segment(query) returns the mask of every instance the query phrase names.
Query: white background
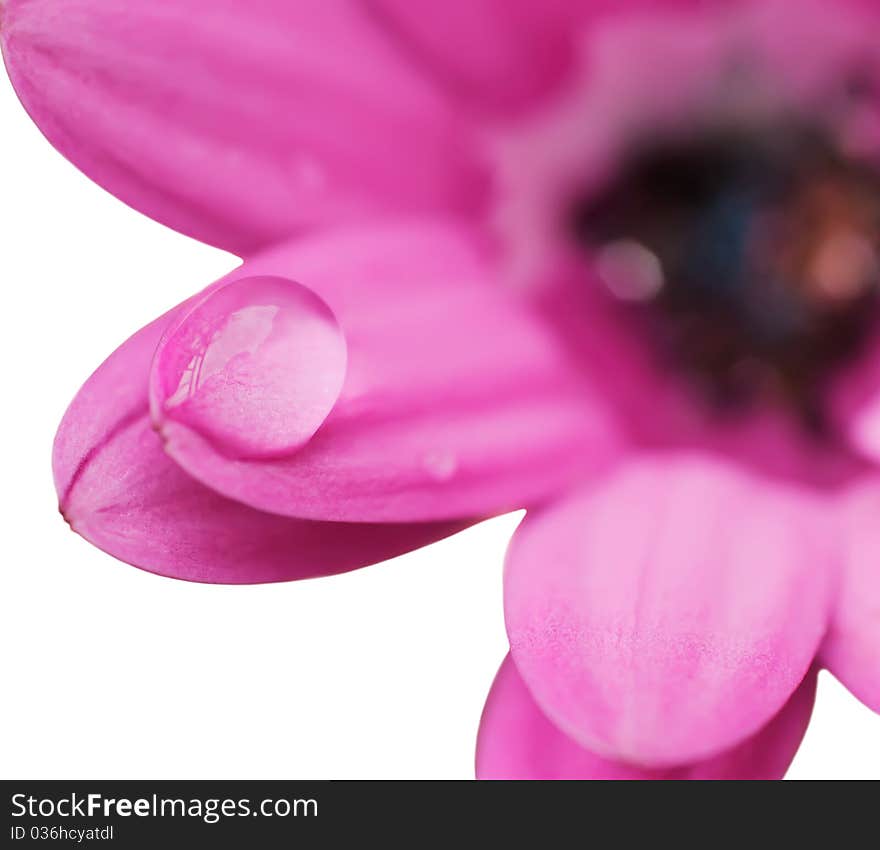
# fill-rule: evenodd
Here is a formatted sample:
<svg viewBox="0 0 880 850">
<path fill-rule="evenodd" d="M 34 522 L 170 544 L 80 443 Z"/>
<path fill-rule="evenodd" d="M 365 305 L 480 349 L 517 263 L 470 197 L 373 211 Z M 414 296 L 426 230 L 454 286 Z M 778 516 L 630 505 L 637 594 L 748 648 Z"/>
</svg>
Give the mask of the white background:
<svg viewBox="0 0 880 850">
<path fill-rule="evenodd" d="M 49 464 L 54 430 L 68 402 L 91 371 L 132 331 L 231 268 L 236 258 L 171 232 L 134 212 L 89 182 L 49 146 L 25 114 L 0 72 L 0 256 L 2 376 L 2 557 L 0 771 L 5 778 L 465 778 L 473 776 L 474 737 L 486 692 L 506 649 L 501 606 L 501 565 L 505 545 L 519 518 L 504 516 L 421 551 L 344 576 L 290 584 L 247 587 L 205 586 L 163 579 L 121 564 L 71 533 L 57 512 Z M 823 674 L 815 716 L 790 778 L 880 778 L 880 720 Z"/>
</svg>

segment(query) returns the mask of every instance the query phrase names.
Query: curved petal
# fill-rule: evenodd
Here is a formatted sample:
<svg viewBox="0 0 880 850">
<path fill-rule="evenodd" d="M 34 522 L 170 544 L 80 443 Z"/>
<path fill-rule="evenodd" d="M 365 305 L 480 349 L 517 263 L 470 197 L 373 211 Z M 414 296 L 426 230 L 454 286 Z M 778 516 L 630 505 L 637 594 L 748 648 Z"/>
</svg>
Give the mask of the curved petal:
<svg viewBox="0 0 880 850">
<path fill-rule="evenodd" d="M 265 275 L 292 277 L 321 294 L 335 316 L 347 341 L 347 375 L 335 406 L 312 439 L 300 450 L 264 458 L 237 456 L 236 447 L 223 444 L 205 418 L 191 423 L 169 414 L 161 376 L 168 362 L 186 361 L 194 340 L 172 325 L 157 351 L 151 388 L 154 419 L 166 442 L 166 450 L 185 470 L 216 491 L 260 509 L 310 519 L 371 522 L 430 521 L 501 512 L 535 502 L 614 460 L 618 444 L 616 430 L 605 416 L 603 406 L 570 363 L 538 316 L 497 278 L 492 259 L 465 229 L 421 222 L 331 234 L 295 242 L 248 262 L 226 280 Z M 274 400 L 262 397 L 260 418 L 290 415 L 284 407 L 266 413 Z M 215 315 L 216 290 L 211 288 L 198 309 Z M 243 284 L 238 291 L 239 308 L 252 290 Z M 282 378 L 292 379 L 297 370 L 284 364 Z M 248 404 L 246 388 L 237 397 Z"/>
<path fill-rule="evenodd" d="M 583 780 L 773 780 L 782 779 L 799 746 L 809 723 L 816 689 L 815 671 L 809 674 L 777 715 L 755 734 L 738 745 L 712 758 L 691 764 L 663 769 L 653 769 L 603 758 L 580 746 L 551 723 L 536 704 L 509 655 L 502 664 L 488 697 L 481 721 L 477 744 L 476 773 L 478 779 Z"/>
<path fill-rule="evenodd" d="M 759 480 L 702 455 L 638 456 L 596 486 L 546 510 L 528 515 L 512 540 L 505 571 L 505 613 L 513 657 L 530 690 L 547 715 L 572 738 L 603 756 L 659 767 L 704 759 L 745 740 L 781 708 L 807 672 L 823 634 L 836 576 L 824 503 L 808 493 Z"/>
<path fill-rule="evenodd" d="M 368 0 L 370 7 L 388 31 L 395 34 L 404 50 L 442 85 L 463 99 L 483 108 L 505 111 L 535 104 L 550 93 L 573 65 L 577 17 L 584 12 L 584 0 L 553 0 L 537 3 L 532 0 L 479 0 L 441 4 L 403 0 Z"/>
<path fill-rule="evenodd" d="M 821 651 L 821 658 L 833 674 L 857 697 L 876 712 L 880 713 L 880 530 L 877 525 L 880 514 L 880 480 L 875 478 L 847 495 L 842 506 L 844 535 L 847 558 L 841 580 L 839 594 L 832 613 L 831 624 Z"/>
<path fill-rule="evenodd" d="M 147 383 L 152 354 L 167 323 L 172 317 L 171 313 L 143 329 L 121 346 L 89 379 L 66 412 L 54 445 L 53 464 L 61 509 L 73 529 L 101 549 L 126 562 L 160 574 L 188 580 L 217 583 L 249 583 L 289 580 L 331 574 L 378 562 L 442 538 L 466 526 L 467 522 L 426 524 L 382 525 L 309 522 L 265 513 L 223 497 L 186 475 L 165 453 L 149 419 Z"/>
<path fill-rule="evenodd" d="M 455 106 L 416 73 L 369 14 L 355 0 L 258 0 L 244 4 L 235 0 L 127 0 L 122 4 L 91 0 L 8 0 L 3 10 L 2 47 L 10 77 L 26 109 L 53 145 L 92 179 L 141 212 L 184 233 L 241 254 L 315 224 L 369 216 L 380 210 L 474 210 L 483 202 L 486 185 Z"/>
<path fill-rule="evenodd" d="M 568 78 L 575 66 L 579 44 L 591 36 L 591 29 L 613 17 L 654 10 L 659 4 L 654 0 L 471 0 L 441 4 L 425 0 L 366 0 L 378 19 L 396 37 L 402 49 L 436 81 L 464 101 L 474 104 L 478 109 L 505 114 L 540 105 Z M 706 4 L 700 0 L 664 0 L 662 12 L 678 6 L 689 10 Z"/>
</svg>

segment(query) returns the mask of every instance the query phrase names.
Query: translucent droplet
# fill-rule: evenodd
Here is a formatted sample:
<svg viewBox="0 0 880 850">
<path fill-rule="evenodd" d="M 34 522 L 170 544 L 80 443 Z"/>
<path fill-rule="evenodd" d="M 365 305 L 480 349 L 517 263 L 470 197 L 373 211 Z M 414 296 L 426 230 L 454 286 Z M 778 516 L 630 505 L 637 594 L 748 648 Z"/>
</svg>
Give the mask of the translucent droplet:
<svg viewBox="0 0 880 850">
<path fill-rule="evenodd" d="M 596 266 L 599 275 L 608 290 L 618 299 L 633 302 L 644 302 L 654 299 L 665 284 L 662 266 L 656 255 L 640 243 L 632 240 L 619 240 L 607 244 L 599 250 Z"/>
<path fill-rule="evenodd" d="M 423 462 L 424 468 L 435 480 L 444 481 L 451 479 L 455 474 L 458 468 L 458 462 L 456 456 L 450 452 L 436 451 L 428 454 L 424 457 Z"/>
<path fill-rule="evenodd" d="M 345 376 L 347 355 L 344 337 L 330 309 L 315 293 L 292 281 L 274 277 L 240 278 L 211 291 L 177 322 L 161 342 L 154 359 L 150 390 L 153 419 L 167 437 L 169 427 L 182 426 L 210 440 L 217 450 L 235 457 L 264 457 L 289 452 L 302 446 L 313 436 L 335 404 Z"/>
</svg>

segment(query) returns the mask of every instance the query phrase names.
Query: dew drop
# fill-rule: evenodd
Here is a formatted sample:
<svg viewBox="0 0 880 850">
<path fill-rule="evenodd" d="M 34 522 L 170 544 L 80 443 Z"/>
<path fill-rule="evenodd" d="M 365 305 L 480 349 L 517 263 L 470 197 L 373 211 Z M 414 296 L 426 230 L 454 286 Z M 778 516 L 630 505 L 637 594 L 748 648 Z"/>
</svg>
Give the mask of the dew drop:
<svg viewBox="0 0 880 850">
<path fill-rule="evenodd" d="M 658 295 L 665 283 L 661 264 L 656 255 L 639 242 L 631 240 L 618 240 L 603 246 L 599 251 L 597 258 L 597 271 L 606 287 L 617 299 L 630 302 L 641 302 L 650 301 Z"/>
<path fill-rule="evenodd" d="M 423 465 L 425 469 L 431 477 L 438 481 L 446 481 L 451 479 L 455 474 L 458 468 L 458 461 L 453 453 L 445 451 L 436 451 L 428 454 L 423 458 Z"/>
</svg>

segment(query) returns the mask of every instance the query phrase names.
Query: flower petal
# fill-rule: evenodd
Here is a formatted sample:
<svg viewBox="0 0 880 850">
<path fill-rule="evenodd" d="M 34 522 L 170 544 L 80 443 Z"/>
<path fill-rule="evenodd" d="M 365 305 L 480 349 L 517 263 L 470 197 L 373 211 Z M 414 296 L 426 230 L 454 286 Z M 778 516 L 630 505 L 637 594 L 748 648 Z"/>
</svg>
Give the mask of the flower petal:
<svg viewBox="0 0 880 850">
<path fill-rule="evenodd" d="M 407 48 L 412 57 L 448 89 L 482 107 L 505 110 L 533 104 L 548 94 L 572 65 L 576 32 L 573 25 L 585 3 L 568 0 L 548 0 L 539 4 L 529 0 L 475 0 L 471 2 L 444 4 L 411 2 L 407 0 L 373 0 L 372 5 L 379 19 Z"/>
<path fill-rule="evenodd" d="M 880 532 L 877 521 L 880 511 L 880 480 L 875 478 L 855 489 L 845 498 L 842 508 L 847 559 L 841 579 L 839 594 L 832 615 L 831 624 L 821 651 L 821 658 L 834 675 L 857 697 L 876 712 L 880 713 Z"/>
<path fill-rule="evenodd" d="M 238 253 L 248 252 L 312 224 L 372 215 L 379 210 L 474 210 L 484 200 L 485 176 L 475 161 L 458 108 L 417 74 L 361 4 L 344 0 L 260 0 L 244 4 L 235 0 L 127 0 L 122 4 L 91 0 L 8 0 L 3 10 L 2 48 L 12 82 L 30 115 L 53 144 L 92 179 L 136 209 L 184 233 Z"/>
<path fill-rule="evenodd" d="M 512 541 L 505 572 L 505 612 L 513 657 L 529 689 L 548 717 L 572 738 L 601 755 L 652 766 L 664 766 L 708 758 L 754 734 L 785 703 L 810 666 L 823 633 L 835 577 L 827 518 L 819 498 L 795 488 L 759 480 L 702 455 L 638 456 L 596 487 L 526 518 Z"/>
<path fill-rule="evenodd" d="M 475 0 L 441 4 L 408 0 L 370 0 L 370 5 L 381 22 L 396 36 L 408 55 L 439 83 L 464 101 L 494 112 L 506 113 L 540 105 L 571 73 L 576 63 L 577 49 L 591 34 L 591 28 L 611 18 L 656 8 L 656 0 Z M 691 10 L 702 5 L 701 0 L 665 0 L 663 13 L 675 7 Z"/>
<path fill-rule="evenodd" d="M 341 572 L 387 559 L 458 531 L 469 523 L 382 525 L 308 522 L 262 512 L 218 495 L 183 472 L 162 450 L 161 440 L 151 426 L 147 400 L 147 382 L 152 355 L 164 328 L 174 317 L 168 314 L 140 331 L 118 349 L 91 377 L 69 407 L 55 441 L 53 464 L 62 511 L 75 531 L 113 556 L 153 572 L 182 579 L 216 583 L 249 583 L 289 580 Z"/>
<path fill-rule="evenodd" d="M 348 348 L 347 376 L 335 406 L 312 439 L 301 450 L 268 458 L 236 457 L 236 448 L 222 445 L 205 417 L 192 423 L 163 416 L 162 380 L 153 378 L 152 405 L 169 453 L 184 469 L 216 491 L 260 509 L 310 519 L 371 522 L 428 521 L 503 512 L 541 499 L 613 460 L 618 446 L 616 431 L 598 400 L 533 310 L 497 278 L 493 262 L 476 239 L 460 227 L 420 222 L 331 234 L 295 242 L 248 262 L 230 277 L 273 275 L 294 278 L 321 294 L 341 326 Z M 158 348 L 155 370 L 189 358 L 188 340 L 171 331 Z M 284 419 L 289 413 L 286 400 L 260 397 L 260 411 L 240 416 Z M 276 384 L 299 371 L 292 363 L 280 378 L 258 377 Z M 250 404 L 246 390 L 239 399 Z"/>
<path fill-rule="evenodd" d="M 808 675 L 779 713 L 754 735 L 735 747 L 707 760 L 676 767 L 655 769 L 603 758 L 582 747 L 554 726 L 540 710 L 526 687 L 509 655 L 501 666 L 492 687 L 482 716 L 477 744 L 476 773 L 478 779 L 584 780 L 775 780 L 783 777 L 800 744 L 810 719 L 816 687 L 815 671 Z"/>
</svg>

